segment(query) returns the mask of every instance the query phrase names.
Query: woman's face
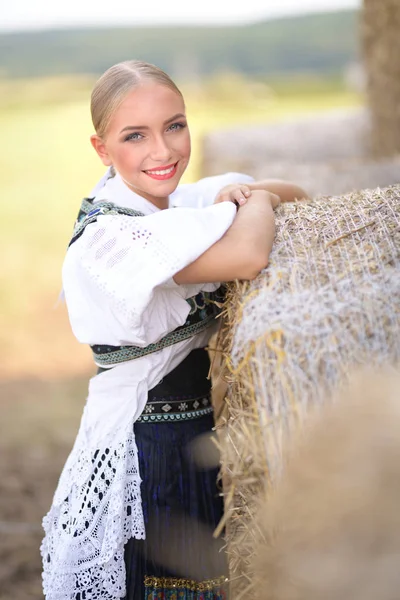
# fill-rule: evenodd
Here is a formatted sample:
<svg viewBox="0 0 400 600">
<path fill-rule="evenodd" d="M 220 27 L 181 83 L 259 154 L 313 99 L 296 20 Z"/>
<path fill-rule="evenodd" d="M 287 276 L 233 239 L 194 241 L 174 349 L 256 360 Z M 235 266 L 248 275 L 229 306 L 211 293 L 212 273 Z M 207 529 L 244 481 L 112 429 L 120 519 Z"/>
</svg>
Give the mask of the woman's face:
<svg viewBox="0 0 400 600">
<path fill-rule="evenodd" d="M 186 120 L 184 103 L 181 96 L 169 88 L 158 83 L 149 82 L 142 85 L 131 92 L 125 99 L 115 112 L 110 122 L 105 139 L 92 135 L 91 142 L 105 165 L 112 165 L 131 189 L 160 208 L 166 208 L 169 195 L 175 190 L 188 164 L 190 156 L 190 136 Z"/>
</svg>

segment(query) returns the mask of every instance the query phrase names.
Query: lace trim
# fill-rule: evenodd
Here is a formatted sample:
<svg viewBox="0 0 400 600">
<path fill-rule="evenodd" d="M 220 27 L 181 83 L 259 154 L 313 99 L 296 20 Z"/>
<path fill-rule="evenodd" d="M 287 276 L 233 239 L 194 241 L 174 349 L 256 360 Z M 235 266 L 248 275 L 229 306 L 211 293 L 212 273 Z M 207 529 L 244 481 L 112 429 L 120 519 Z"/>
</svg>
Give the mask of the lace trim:
<svg viewBox="0 0 400 600">
<path fill-rule="evenodd" d="M 43 566 L 43 589 L 47 600 L 115 600 L 125 596 L 126 578 L 124 559 L 124 546 L 129 538 L 145 539 L 145 532 L 141 502 L 138 458 L 132 425 L 128 428 L 115 433 L 112 438 L 104 441 L 95 449 L 88 447 L 85 431 L 81 425 L 76 442 L 62 473 L 50 511 L 43 520 L 45 535 L 41 547 Z"/>
</svg>

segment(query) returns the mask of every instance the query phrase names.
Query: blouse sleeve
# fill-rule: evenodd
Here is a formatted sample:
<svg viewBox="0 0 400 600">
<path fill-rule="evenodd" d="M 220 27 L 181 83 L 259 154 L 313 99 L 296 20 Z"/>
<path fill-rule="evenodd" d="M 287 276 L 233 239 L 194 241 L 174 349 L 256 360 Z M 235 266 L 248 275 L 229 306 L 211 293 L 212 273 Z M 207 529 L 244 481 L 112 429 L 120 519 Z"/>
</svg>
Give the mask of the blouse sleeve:
<svg viewBox="0 0 400 600">
<path fill-rule="evenodd" d="M 227 185 L 235 183 L 242 184 L 254 182 L 254 178 L 245 174 L 234 172 L 230 172 L 225 174 L 216 176 L 212 176 L 201 179 L 195 183 L 189 184 L 181 184 L 171 196 L 172 205 L 178 207 L 183 207 L 202 208 L 212 205 L 220 190 Z"/>
<path fill-rule="evenodd" d="M 63 266 L 63 286 L 72 330 L 81 343 L 144 346 L 158 341 L 167 333 L 184 324 L 190 309 L 186 298 L 208 287 L 201 284 L 197 286 L 179 286 L 174 281 L 172 276 L 195 260 L 222 237 L 234 220 L 236 213 L 235 205 L 227 202 L 211 206 L 203 210 L 193 209 L 166 209 L 141 218 L 122 215 L 101 215 L 96 222 L 88 225 L 81 237 L 69 247 Z"/>
</svg>

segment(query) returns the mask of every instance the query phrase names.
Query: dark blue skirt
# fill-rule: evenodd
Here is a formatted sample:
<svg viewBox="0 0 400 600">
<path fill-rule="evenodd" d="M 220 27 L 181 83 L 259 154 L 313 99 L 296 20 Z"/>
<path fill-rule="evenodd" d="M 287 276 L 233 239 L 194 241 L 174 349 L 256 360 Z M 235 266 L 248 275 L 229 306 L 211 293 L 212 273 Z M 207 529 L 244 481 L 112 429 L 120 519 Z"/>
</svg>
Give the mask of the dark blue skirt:
<svg viewBox="0 0 400 600">
<path fill-rule="evenodd" d="M 149 392 L 148 405 L 148 414 L 153 417 L 153 421 L 135 423 L 134 428 L 142 480 L 141 489 L 143 510 L 146 529 L 146 540 L 129 540 L 125 548 L 125 559 L 127 578 L 126 600 L 214 600 L 226 597 L 225 582 L 228 573 L 222 539 L 213 539 L 213 533 L 223 514 L 223 502 L 217 482 L 218 468 L 207 469 L 198 467 L 192 442 L 199 436 L 210 432 L 214 424 L 213 416 L 209 409 L 204 409 L 210 396 L 210 383 L 208 379 L 209 361 L 205 350 L 196 350 L 155 388 Z M 198 407 L 198 417 L 192 406 Z M 167 412 L 163 412 L 163 407 L 167 407 Z"/>
</svg>

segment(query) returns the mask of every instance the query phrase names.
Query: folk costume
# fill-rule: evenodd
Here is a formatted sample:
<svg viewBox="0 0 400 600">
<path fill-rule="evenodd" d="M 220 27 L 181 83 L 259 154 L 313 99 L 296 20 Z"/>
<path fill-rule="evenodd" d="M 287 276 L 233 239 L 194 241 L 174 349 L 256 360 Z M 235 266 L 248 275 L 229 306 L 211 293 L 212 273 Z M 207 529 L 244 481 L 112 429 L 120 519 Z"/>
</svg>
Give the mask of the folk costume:
<svg viewBox="0 0 400 600">
<path fill-rule="evenodd" d="M 88 395 L 76 441 L 59 480 L 51 508 L 43 521 L 45 535 L 41 548 L 43 563 L 43 583 L 46 600 L 186 599 L 207 600 L 223 598 L 226 569 L 219 543 L 211 536 L 222 515 L 222 502 L 216 483 L 217 471 L 196 466 L 192 441 L 211 430 L 213 419 L 208 376 L 209 362 L 205 347 L 216 329 L 223 293 L 220 284 L 177 285 L 172 276 L 196 259 L 223 236 L 235 219 L 236 207 L 232 202 L 212 203 L 219 190 L 230 182 L 246 183 L 252 178 L 234 173 L 204 179 L 194 184 L 183 184 L 170 196 L 169 209 L 161 210 L 128 188 L 119 175 L 109 170 L 81 207 L 63 266 L 63 287 L 72 329 L 79 342 L 90 344 L 99 373 L 90 380 Z"/>
</svg>

